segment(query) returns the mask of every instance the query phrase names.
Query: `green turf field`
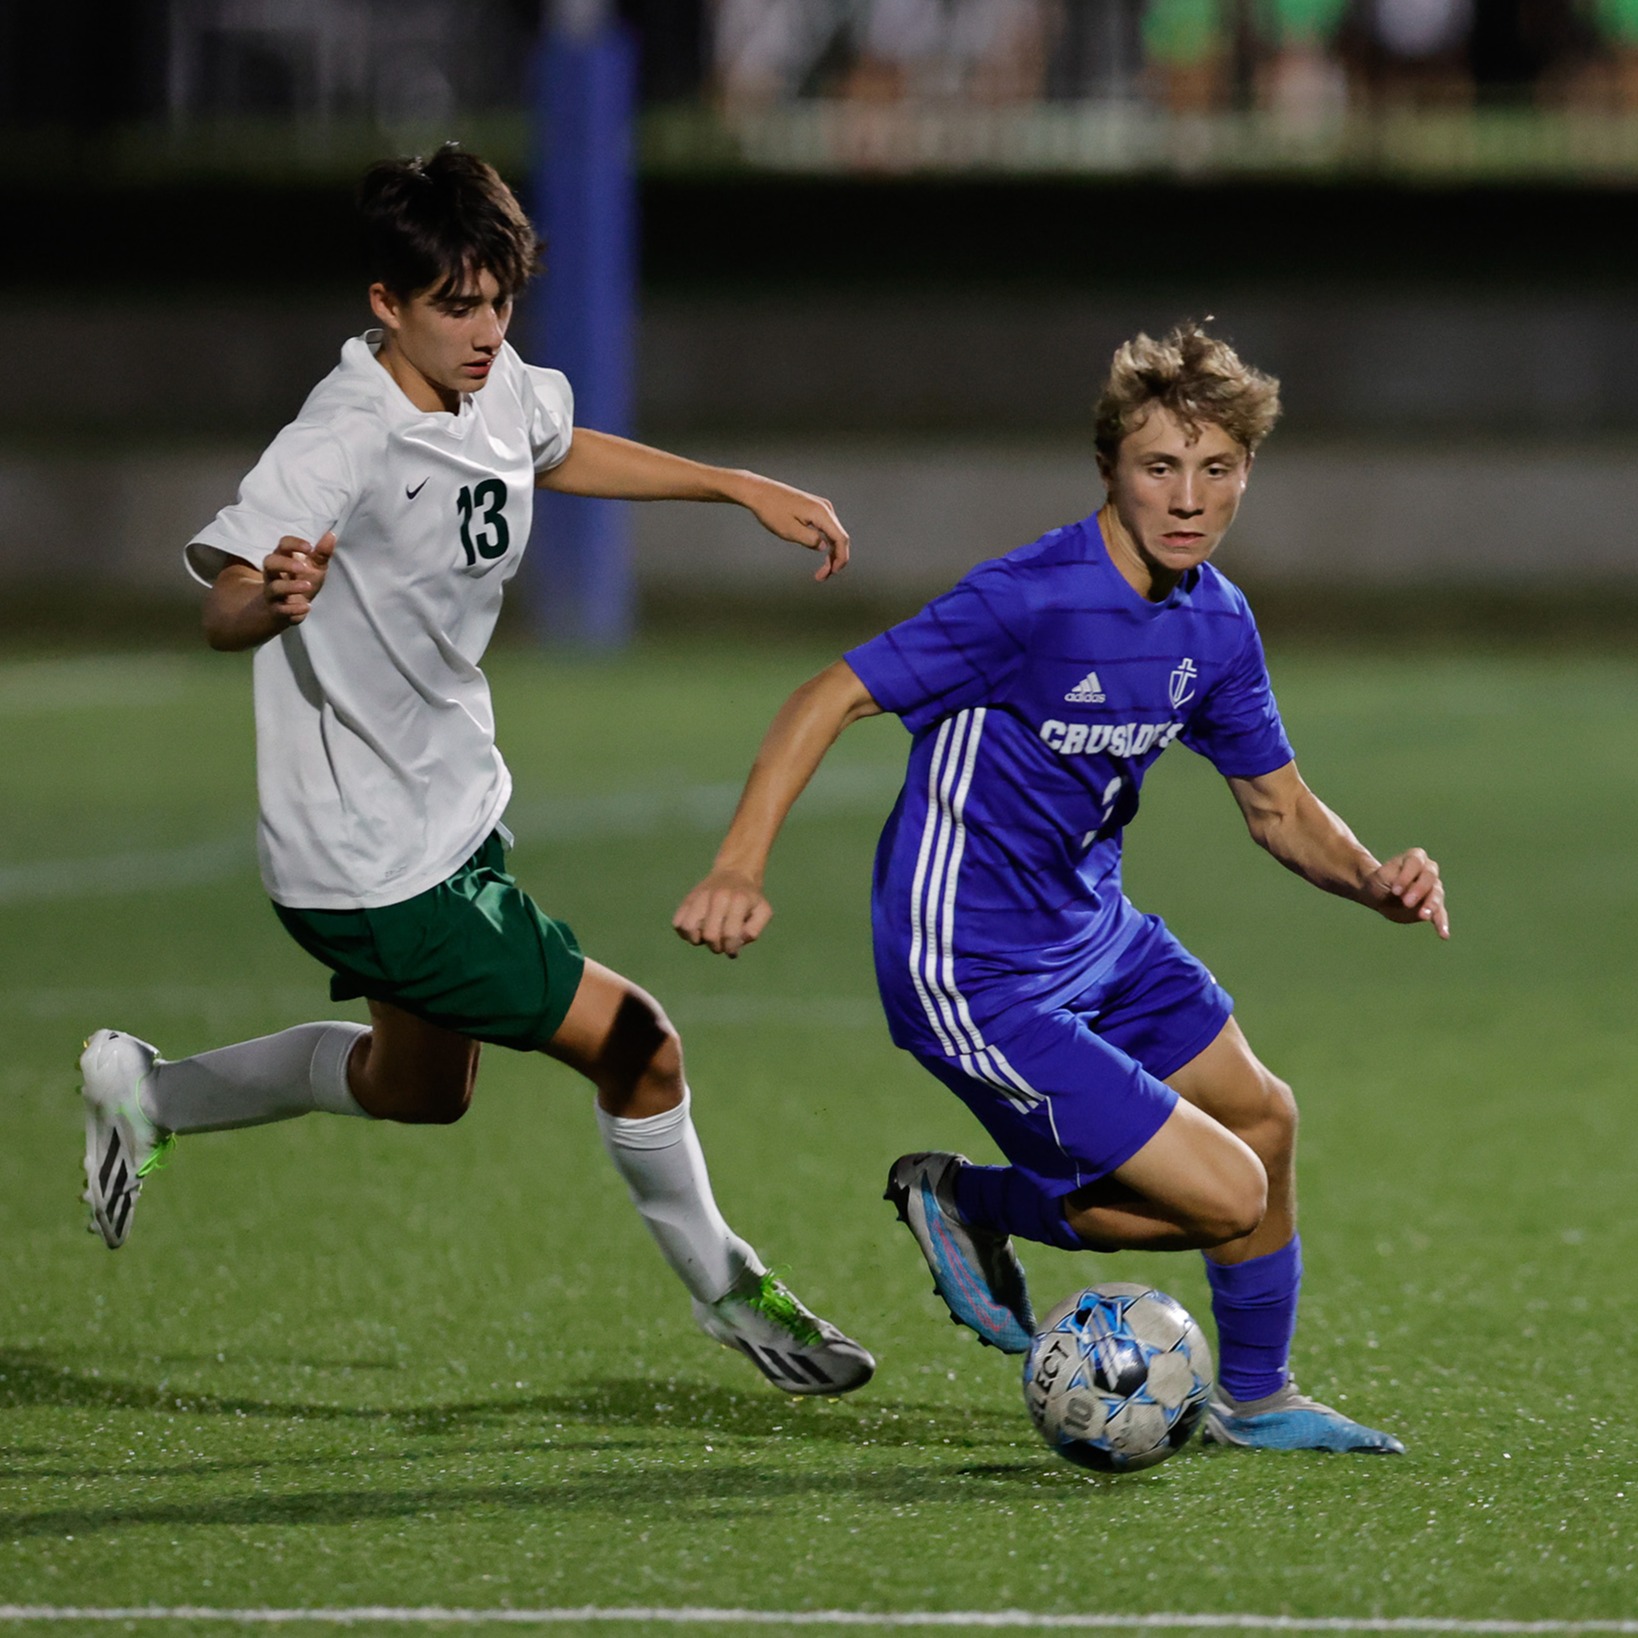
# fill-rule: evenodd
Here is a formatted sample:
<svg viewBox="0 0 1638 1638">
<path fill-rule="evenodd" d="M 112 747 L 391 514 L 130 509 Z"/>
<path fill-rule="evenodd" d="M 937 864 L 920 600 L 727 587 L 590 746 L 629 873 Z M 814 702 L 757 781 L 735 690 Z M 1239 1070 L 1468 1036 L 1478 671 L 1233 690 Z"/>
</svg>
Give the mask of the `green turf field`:
<svg viewBox="0 0 1638 1638">
<path fill-rule="evenodd" d="M 506 653 L 494 665 L 504 742 L 517 777 L 518 873 L 597 956 L 653 987 L 685 1030 L 699 1123 L 725 1210 L 808 1298 L 878 1352 L 877 1380 L 850 1402 L 790 1402 L 700 1335 L 600 1153 L 586 1090 L 549 1063 L 490 1050 L 472 1115 L 454 1129 L 412 1130 L 324 1119 L 189 1140 L 144 1196 L 130 1244 L 114 1256 L 83 1231 L 73 1058 L 90 1028 L 119 1023 L 177 1055 L 334 1013 L 318 972 L 279 931 L 254 878 L 248 665 L 208 654 L 0 663 L 0 1092 L 0 1605 L 711 1607 L 755 1610 L 1161 1612 L 1581 1620 L 1638 1614 L 1638 1442 L 1634 1440 L 1638 1017 L 1633 988 L 1638 881 L 1638 668 L 1606 659 L 1274 654 L 1283 705 L 1308 778 L 1379 852 L 1422 841 L 1445 864 L 1456 937 L 1450 946 L 1318 895 L 1252 849 L 1216 776 L 1179 748 L 1156 771 L 1130 845 L 1132 896 L 1164 915 L 1237 996 L 1247 1034 L 1302 1099 L 1307 1294 L 1296 1359 L 1302 1385 L 1406 1439 L 1404 1460 L 1188 1451 L 1146 1476 L 1099 1480 L 1057 1462 L 1026 1425 L 1011 1364 L 946 1323 L 912 1243 L 878 1196 L 888 1161 L 907 1147 L 987 1147 L 964 1110 L 890 1046 L 874 1005 L 867 932 L 868 862 L 905 740 L 892 721 L 852 729 L 791 826 L 769 886 L 778 915 L 764 943 L 732 965 L 676 942 L 668 916 L 704 867 L 762 724 L 788 689 L 828 654 L 723 646 L 652 646 L 617 664 L 569 666 Z M 1198 1257 L 1082 1258 L 1027 1248 L 1038 1309 L 1093 1277 L 1143 1277 L 1208 1313 Z"/>
</svg>

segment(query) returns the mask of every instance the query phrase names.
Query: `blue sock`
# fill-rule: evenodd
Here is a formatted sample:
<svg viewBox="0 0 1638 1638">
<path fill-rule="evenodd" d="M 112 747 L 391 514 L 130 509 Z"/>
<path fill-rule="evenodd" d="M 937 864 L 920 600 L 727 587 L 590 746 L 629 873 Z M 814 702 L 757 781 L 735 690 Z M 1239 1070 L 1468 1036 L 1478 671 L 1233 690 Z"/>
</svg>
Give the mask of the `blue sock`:
<svg viewBox="0 0 1638 1638">
<path fill-rule="evenodd" d="M 965 1222 L 1068 1250 L 1086 1250 L 1085 1244 L 1065 1220 L 1063 1195 L 1050 1195 L 1016 1167 L 968 1165 L 959 1168 L 955 1185 L 956 1205 Z"/>
<path fill-rule="evenodd" d="M 1205 1260 L 1219 1342 L 1218 1377 L 1223 1390 L 1233 1399 L 1242 1402 L 1263 1398 L 1278 1391 L 1287 1381 L 1290 1349 L 1295 1329 L 1302 1271 L 1300 1237 L 1296 1237 L 1277 1251 L 1236 1264 L 1221 1264 Z"/>
</svg>

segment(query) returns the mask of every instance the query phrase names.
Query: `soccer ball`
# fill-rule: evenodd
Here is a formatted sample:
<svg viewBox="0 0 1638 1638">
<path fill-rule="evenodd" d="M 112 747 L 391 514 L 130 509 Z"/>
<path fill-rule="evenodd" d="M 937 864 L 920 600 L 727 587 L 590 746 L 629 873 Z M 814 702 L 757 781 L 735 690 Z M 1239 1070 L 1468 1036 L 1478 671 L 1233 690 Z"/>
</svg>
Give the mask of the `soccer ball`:
<svg viewBox="0 0 1638 1638">
<path fill-rule="evenodd" d="M 1038 1431 L 1061 1456 L 1078 1465 L 1105 1472 L 1128 1472 L 1156 1465 L 1186 1443 L 1203 1416 L 1215 1381 L 1210 1349 L 1198 1324 L 1174 1298 L 1139 1283 L 1115 1282 L 1083 1289 L 1057 1305 L 1041 1324 L 1026 1355 L 1023 1377 L 1024 1402 Z"/>
</svg>

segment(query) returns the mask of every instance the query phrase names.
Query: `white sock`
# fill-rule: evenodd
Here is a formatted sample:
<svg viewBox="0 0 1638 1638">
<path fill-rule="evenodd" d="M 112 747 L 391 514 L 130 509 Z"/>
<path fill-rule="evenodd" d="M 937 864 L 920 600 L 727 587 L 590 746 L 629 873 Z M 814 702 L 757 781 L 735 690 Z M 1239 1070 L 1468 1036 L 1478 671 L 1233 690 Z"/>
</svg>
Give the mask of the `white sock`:
<svg viewBox="0 0 1638 1638">
<path fill-rule="evenodd" d="M 347 1067 L 352 1048 L 367 1026 L 349 1022 L 308 1023 L 274 1034 L 173 1062 L 159 1061 L 140 1093 L 143 1110 L 163 1130 L 180 1133 L 222 1130 L 282 1121 L 316 1111 L 370 1118 L 348 1089 Z"/>
<path fill-rule="evenodd" d="M 606 1149 L 628 1187 L 634 1205 L 653 1236 L 665 1260 L 696 1299 L 710 1304 L 725 1295 L 747 1269 L 759 1274 L 765 1271 L 753 1248 L 733 1233 L 716 1207 L 699 1139 L 690 1116 L 691 1094 L 685 1089 L 683 1100 L 676 1108 L 644 1119 L 616 1117 L 597 1105 L 597 1120 Z"/>
</svg>

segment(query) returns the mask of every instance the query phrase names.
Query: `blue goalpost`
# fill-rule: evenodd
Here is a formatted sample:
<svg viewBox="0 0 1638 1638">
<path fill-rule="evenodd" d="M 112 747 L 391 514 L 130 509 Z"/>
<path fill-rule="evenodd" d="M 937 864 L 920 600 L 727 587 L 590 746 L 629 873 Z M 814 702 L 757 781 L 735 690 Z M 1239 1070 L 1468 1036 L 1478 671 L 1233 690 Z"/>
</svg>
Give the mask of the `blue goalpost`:
<svg viewBox="0 0 1638 1638">
<path fill-rule="evenodd" d="M 530 358 L 564 371 L 575 390 L 575 424 L 628 437 L 632 429 L 637 238 L 635 164 L 637 45 L 606 0 L 547 0 L 534 80 L 533 183 L 535 221 L 546 243 L 546 271 L 531 311 Z M 628 503 L 539 493 L 529 558 L 537 627 L 546 641 L 604 650 L 624 646 L 634 630 L 635 596 Z"/>
</svg>

